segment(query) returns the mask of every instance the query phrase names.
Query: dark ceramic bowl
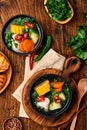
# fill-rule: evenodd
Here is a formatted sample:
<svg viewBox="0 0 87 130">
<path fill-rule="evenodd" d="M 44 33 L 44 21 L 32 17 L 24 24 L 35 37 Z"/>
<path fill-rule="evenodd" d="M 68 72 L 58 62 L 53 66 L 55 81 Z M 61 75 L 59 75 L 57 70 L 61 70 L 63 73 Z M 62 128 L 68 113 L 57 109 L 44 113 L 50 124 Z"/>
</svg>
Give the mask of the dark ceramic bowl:
<svg viewBox="0 0 87 130">
<path fill-rule="evenodd" d="M 38 113 L 43 115 L 46 116 L 52 116 L 50 117 L 55 116 L 59 116 L 65 112 L 69 107 L 71 103 L 72 97 L 72 92 L 69 84 L 61 77 L 55 74 L 46 74 L 42 76 L 37 78 L 33 83 L 31 86 L 30 91 L 30 101 L 32 106 L 35 111 L 36 109 L 36 113 L 37 111 Z M 63 81 L 64 83 L 65 85 L 66 83 L 66 88 L 64 85 L 65 89 L 67 98 L 65 103 L 62 107 L 62 108 L 54 110 L 50 110 L 47 112 L 42 109 L 39 109 L 34 103 L 34 99 L 33 101 L 32 95 L 36 86 L 42 82 L 48 79 L 51 83 L 52 82 L 54 78 L 55 80 L 57 78 L 60 80 L 58 81 Z"/>
<path fill-rule="evenodd" d="M 35 20 L 36 19 L 32 17 L 24 14 L 20 14 L 22 15 L 17 15 L 9 19 L 5 24 L 2 30 L 2 36 L 3 42 L 6 48 L 7 48 L 11 51 L 17 54 L 21 55 L 25 55 L 25 56 L 33 52 L 38 49 L 41 43 L 42 43 L 43 37 L 43 31 L 41 25 Z M 36 25 L 39 37 L 38 40 L 34 46 L 34 48 L 30 51 L 26 53 L 24 52 L 17 52 L 13 50 L 13 49 L 8 47 L 5 39 L 5 32 L 7 28 L 9 31 L 10 25 L 13 21 L 14 20 L 18 18 L 21 18 L 19 17 L 25 18 L 29 18 L 34 20 L 34 22 Z"/>
</svg>

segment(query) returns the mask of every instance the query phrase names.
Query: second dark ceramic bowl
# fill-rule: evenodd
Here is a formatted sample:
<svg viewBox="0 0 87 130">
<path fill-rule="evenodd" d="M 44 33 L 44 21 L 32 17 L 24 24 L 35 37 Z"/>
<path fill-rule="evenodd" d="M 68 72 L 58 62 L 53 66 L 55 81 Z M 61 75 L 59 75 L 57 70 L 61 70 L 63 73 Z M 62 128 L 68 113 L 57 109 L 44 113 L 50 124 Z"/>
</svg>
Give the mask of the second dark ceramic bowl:
<svg viewBox="0 0 87 130">
<path fill-rule="evenodd" d="M 59 76 L 55 74 L 46 74 L 42 76 L 37 78 L 34 82 L 33 80 L 33 84 L 31 85 L 30 94 L 30 101 L 33 108 L 34 109 L 40 114 L 47 116 L 53 117 L 54 116 L 59 116 L 65 112 L 67 110 L 71 103 L 72 97 L 72 92 L 70 86 L 65 80 L 64 78 Z M 66 86 L 66 92 L 67 90 L 68 97 L 65 104 L 62 106 L 62 108 L 54 110 L 44 111 L 43 109 L 39 109 L 34 103 L 32 96 L 32 94 L 35 90 L 35 87 L 42 82 L 46 80 L 49 80 L 50 82 L 54 81 L 52 80 L 57 78 L 61 79 L 59 80 L 65 83 L 66 84 L 65 88 Z"/>
</svg>

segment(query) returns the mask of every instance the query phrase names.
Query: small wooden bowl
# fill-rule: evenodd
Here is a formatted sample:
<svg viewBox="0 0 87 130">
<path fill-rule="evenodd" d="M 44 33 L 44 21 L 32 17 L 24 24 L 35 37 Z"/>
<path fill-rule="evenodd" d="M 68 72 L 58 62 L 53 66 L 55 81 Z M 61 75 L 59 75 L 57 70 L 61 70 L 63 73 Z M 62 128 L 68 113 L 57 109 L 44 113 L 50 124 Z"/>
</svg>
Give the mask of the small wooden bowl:
<svg viewBox="0 0 87 130">
<path fill-rule="evenodd" d="M 71 12 L 72 12 L 70 17 L 65 20 L 62 21 L 58 20 L 53 20 L 60 24 L 65 24 L 69 22 L 72 18 L 74 15 L 74 11 L 70 3 L 68 1 L 69 8 L 70 6 Z M 48 8 L 47 7 L 46 5 L 45 8 L 49 16 L 53 19 L 50 13 L 49 12 Z M 44 6 L 46 4 L 48 0 L 44 0 Z"/>
<path fill-rule="evenodd" d="M 22 130 L 22 123 L 21 122 L 18 118 L 14 117 L 10 117 L 12 118 L 8 118 L 8 119 L 4 121 L 3 128 L 3 130 L 7 130 L 5 128 L 5 123 L 11 120 L 12 122 L 12 120 L 16 120 L 17 122 L 17 124 L 18 122 L 20 126 L 20 130 Z"/>
</svg>

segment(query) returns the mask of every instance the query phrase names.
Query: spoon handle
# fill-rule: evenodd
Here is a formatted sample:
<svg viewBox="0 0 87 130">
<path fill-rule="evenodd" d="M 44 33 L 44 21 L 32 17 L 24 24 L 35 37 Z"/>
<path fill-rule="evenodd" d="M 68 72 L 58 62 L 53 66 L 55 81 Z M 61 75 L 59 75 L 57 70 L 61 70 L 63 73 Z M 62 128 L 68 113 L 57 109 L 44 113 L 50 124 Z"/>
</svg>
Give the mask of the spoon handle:
<svg viewBox="0 0 87 130">
<path fill-rule="evenodd" d="M 77 113 L 76 116 L 73 119 L 70 127 L 70 130 L 74 130 L 75 129 L 76 121 L 77 121 Z M 77 111 L 79 111 L 79 106 L 80 106 L 80 103 L 82 98 L 80 97 L 78 101 Z M 77 112 L 78 113 L 78 112 Z"/>
<path fill-rule="evenodd" d="M 81 62 L 77 57 L 73 56 L 68 58 L 65 60 L 64 67 L 64 69 L 61 76 L 65 78 L 67 80 L 70 76 L 71 74 L 79 70 L 80 66 L 81 66 Z"/>
<path fill-rule="evenodd" d="M 80 109 L 80 111 L 79 109 L 72 121 L 70 128 L 70 130 L 74 130 L 75 128 L 76 123 L 77 119 L 79 113 L 83 111 L 85 109 L 87 109 L 87 106 L 83 105 Z"/>
<path fill-rule="evenodd" d="M 76 123 L 77 119 L 77 115 L 76 115 L 73 120 L 70 127 L 70 130 L 74 130 L 75 128 Z"/>
</svg>

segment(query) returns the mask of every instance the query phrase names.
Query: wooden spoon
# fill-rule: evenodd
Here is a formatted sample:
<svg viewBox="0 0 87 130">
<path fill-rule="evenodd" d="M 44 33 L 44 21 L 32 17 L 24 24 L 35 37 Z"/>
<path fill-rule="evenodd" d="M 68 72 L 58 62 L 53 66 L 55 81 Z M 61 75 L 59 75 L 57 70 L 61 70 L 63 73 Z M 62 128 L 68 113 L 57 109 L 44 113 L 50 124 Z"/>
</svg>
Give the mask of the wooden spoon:
<svg viewBox="0 0 87 130">
<path fill-rule="evenodd" d="M 69 8 L 70 6 L 71 12 L 72 12 L 70 17 L 65 20 L 61 21 L 62 20 L 55 20 L 56 22 L 61 24 L 65 24 L 71 20 L 74 15 L 74 11 L 70 3 L 68 1 Z M 46 4 L 48 0 L 44 0 L 44 5 L 45 8 L 49 16 L 53 19 L 50 13 L 49 12 L 49 11 L 46 5 L 45 4 Z"/>
<path fill-rule="evenodd" d="M 58 130 L 65 130 L 65 129 L 69 124 L 72 120 L 71 118 L 69 121 L 63 124 L 59 127 L 58 126 Z M 76 115 L 73 115 L 74 118 L 77 114 L 78 117 L 78 113 L 79 114 L 85 109 L 86 111 L 87 107 L 86 105 L 82 105 L 82 106 L 77 113 L 74 114 Z"/>
<path fill-rule="evenodd" d="M 84 78 L 80 80 L 78 84 L 78 99 L 79 97 L 78 102 L 77 110 L 78 112 L 79 108 L 81 101 L 83 97 L 87 92 L 87 79 Z M 76 115 L 73 120 L 70 127 L 70 130 L 74 130 L 75 128 L 77 117 L 77 115 Z"/>
</svg>

